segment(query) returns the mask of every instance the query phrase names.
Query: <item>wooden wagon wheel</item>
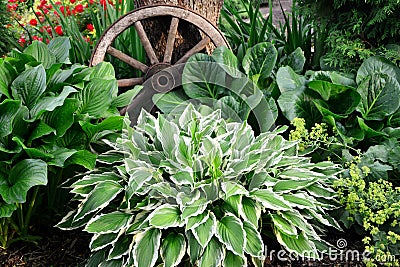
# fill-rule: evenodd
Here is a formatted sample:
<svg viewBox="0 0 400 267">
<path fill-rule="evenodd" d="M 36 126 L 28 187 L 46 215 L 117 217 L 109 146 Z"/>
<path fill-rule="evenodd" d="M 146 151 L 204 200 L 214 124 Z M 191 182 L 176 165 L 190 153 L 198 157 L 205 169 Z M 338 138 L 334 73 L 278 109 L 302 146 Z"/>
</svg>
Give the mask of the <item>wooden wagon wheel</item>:
<svg viewBox="0 0 400 267">
<path fill-rule="evenodd" d="M 206 19 L 193 11 L 183 7 L 170 5 L 153 5 L 139 8 L 128 13 L 112 24 L 103 34 L 100 38 L 92 54 L 90 65 L 93 66 L 105 60 L 106 53 L 117 58 L 143 73 L 142 77 L 125 79 L 118 79 L 118 87 L 128 87 L 142 84 L 150 77 L 156 73 L 175 64 L 180 64 L 185 62 L 191 56 L 201 51 L 211 42 L 216 46 L 230 46 L 218 28 Z M 160 62 L 155 52 L 144 29 L 141 21 L 151 18 L 164 17 L 167 16 L 172 17 L 166 43 L 164 57 Z M 136 30 L 149 60 L 149 65 L 145 64 L 118 50 L 111 45 L 115 38 L 131 26 L 134 26 Z M 171 61 L 176 37 L 180 20 L 186 21 L 191 24 L 202 33 L 204 37 L 181 57 L 181 58 L 172 64 Z"/>
</svg>

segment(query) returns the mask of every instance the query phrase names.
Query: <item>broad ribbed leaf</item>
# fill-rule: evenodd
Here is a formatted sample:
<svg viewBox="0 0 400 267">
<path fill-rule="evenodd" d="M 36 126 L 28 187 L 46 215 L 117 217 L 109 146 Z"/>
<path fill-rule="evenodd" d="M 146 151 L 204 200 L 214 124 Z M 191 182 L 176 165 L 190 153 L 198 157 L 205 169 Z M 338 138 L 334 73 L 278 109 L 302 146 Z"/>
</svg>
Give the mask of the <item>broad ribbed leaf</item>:
<svg viewBox="0 0 400 267">
<path fill-rule="evenodd" d="M 112 181 L 105 181 L 96 185 L 95 187 L 87 197 L 83 203 L 79 208 L 77 213 L 74 218 L 75 221 L 78 221 L 82 219 L 87 215 L 96 211 L 100 210 L 108 205 L 123 189 L 121 185 L 116 182 Z"/>
<path fill-rule="evenodd" d="M 241 257 L 232 253 L 231 251 L 226 251 L 226 253 L 222 267 L 243 267 L 248 266 L 245 264 L 245 260 Z"/>
<path fill-rule="evenodd" d="M 113 116 L 108 118 L 107 118 L 97 124 L 92 124 L 89 122 L 80 122 L 81 126 L 83 130 L 87 135 L 90 141 L 97 133 L 98 133 L 109 130 L 110 131 L 118 130 L 122 129 L 123 123 L 123 117 L 121 116 Z"/>
<path fill-rule="evenodd" d="M 187 221 L 185 225 L 185 230 L 187 231 L 193 228 L 195 228 L 206 221 L 209 217 L 209 213 L 208 212 L 204 212 L 196 216 L 187 218 Z"/>
<path fill-rule="evenodd" d="M 162 229 L 172 227 L 176 227 L 181 224 L 180 215 L 181 213 L 178 207 L 166 204 L 159 207 L 155 210 L 153 212 L 149 217 L 150 217 L 149 221 L 150 225 L 157 227 Z"/>
<path fill-rule="evenodd" d="M 171 91 L 173 92 L 155 94 L 152 98 L 153 102 L 164 114 L 168 114 L 174 110 L 180 105 L 189 99 L 185 94 L 179 91 Z"/>
<path fill-rule="evenodd" d="M 24 105 L 28 107 L 29 110 L 31 110 L 44 92 L 46 91 L 46 75 L 45 70 L 42 65 L 32 68 L 28 69 L 20 74 L 13 82 L 11 86 L 12 96 L 16 99 L 20 99 Z"/>
<path fill-rule="evenodd" d="M 281 180 L 277 182 L 273 188 L 274 191 L 277 192 L 286 192 L 293 191 L 305 188 L 312 185 L 313 184 L 319 179 L 317 178 L 311 178 L 310 176 L 310 179 L 300 180 Z"/>
<path fill-rule="evenodd" d="M 72 93 L 77 92 L 77 90 L 70 86 L 65 86 L 61 93 L 57 96 L 47 96 L 40 99 L 37 102 L 30 111 L 30 117 L 34 119 L 35 118 L 41 114 L 47 111 L 52 111 L 56 108 L 62 106 L 67 97 Z"/>
<path fill-rule="evenodd" d="M 356 80 L 357 84 L 359 84 L 368 76 L 372 74 L 377 73 L 385 74 L 399 81 L 400 81 L 400 71 L 398 67 L 390 61 L 388 59 L 381 57 L 369 57 L 369 58 L 365 60 L 358 70 Z"/>
<path fill-rule="evenodd" d="M 289 222 L 283 218 L 279 215 L 275 214 L 271 214 L 271 217 L 275 227 L 279 229 L 279 230 L 287 235 L 293 236 L 297 236 L 298 233 L 296 228 Z"/>
<path fill-rule="evenodd" d="M 64 104 L 61 106 L 56 108 L 51 112 L 47 112 L 42 115 L 43 121 L 55 130 L 58 137 L 63 136 L 66 132 L 72 125 L 74 121 L 74 114 L 76 110 L 79 105 L 79 101 L 76 99 L 65 99 Z"/>
<path fill-rule="evenodd" d="M 115 98 L 112 101 L 111 106 L 116 107 L 125 107 L 129 105 L 135 97 L 143 88 L 143 86 L 135 86 L 134 88 L 127 91 L 119 95 Z"/>
<path fill-rule="evenodd" d="M 272 43 L 263 42 L 257 44 L 249 49 L 244 56 L 242 64 L 245 71 L 248 76 L 256 83 L 263 81 L 270 76 L 272 71 L 275 66 L 278 54 L 278 53 L 275 47 Z"/>
<path fill-rule="evenodd" d="M 254 200 L 251 199 L 243 196 L 242 201 L 242 210 L 238 210 L 241 212 L 241 217 L 253 224 L 256 228 L 258 225 L 261 215 L 261 209 Z"/>
<path fill-rule="evenodd" d="M 117 211 L 110 213 L 106 214 L 102 214 L 91 219 L 87 225 L 86 224 L 85 231 L 92 233 L 103 234 L 110 233 L 116 233 L 120 231 L 126 226 L 131 218 L 133 218 L 133 215 L 122 212 Z"/>
<path fill-rule="evenodd" d="M 114 259 L 118 259 L 122 258 L 122 256 L 126 255 L 131 251 L 131 247 L 132 243 L 134 240 L 134 236 L 132 235 L 123 235 L 118 238 L 118 240 L 113 245 L 108 257 L 109 260 Z"/>
<path fill-rule="evenodd" d="M 133 257 L 135 266 L 146 267 L 153 267 L 158 259 L 158 253 L 160 245 L 161 233 L 159 229 L 154 228 L 150 228 L 144 232 L 137 235 L 136 240 L 133 251 Z"/>
<path fill-rule="evenodd" d="M 279 243 L 283 246 L 290 252 L 295 253 L 295 255 L 305 256 L 310 257 L 317 257 L 316 251 L 315 244 L 310 240 L 302 233 L 301 233 L 297 236 L 291 236 L 287 235 L 282 232 L 278 231 L 275 231 L 275 233 Z"/>
<path fill-rule="evenodd" d="M 99 118 L 103 116 L 108 109 L 112 101 L 112 97 L 114 93 L 117 89 L 117 85 L 116 80 L 109 80 L 98 78 L 96 78 L 86 85 L 84 89 L 79 92 L 76 96 L 77 99 L 81 101 L 78 111 L 81 114 L 87 114 L 94 117 Z"/>
<path fill-rule="evenodd" d="M 321 96 L 323 100 L 327 101 L 332 97 L 334 97 L 344 92 L 349 90 L 350 91 L 355 90 L 355 88 L 339 84 L 335 84 L 327 81 L 316 80 L 308 82 L 308 86 L 309 88 L 317 92 Z"/>
<path fill-rule="evenodd" d="M 90 76 L 90 80 L 92 80 L 97 78 L 109 80 L 115 80 L 115 72 L 113 67 L 111 63 L 103 61 L 95 66 L 93 71 Z"/>
<path fill-rule="evenodd" d="M 9 204 L 18 203 L 25 203 L 27 194 L 30 188 L 40 185 L 47 185 L 47 165 L 44 161 L 37 159 L 25 159 L 16 164 L 10 171 L 8 179 L 0 176 L 0 194 L 5 202 Z"/>
<path fill-rule="evenodd" d="M 193 266 L 197 260 L 200 256 L 203 250 L 202 246 L 200 245 L 195 237 L 190 230 L 187 232 L 186 233 L 186 237 L 188 242 L 187 249 L 187 254 L 189 255 L 190 261 L 190 262 Z"/>
<path fill-rule="evenodd" d="M 50 51 L 46 44 L 42 42 L 37 41 L 33 41 L 31 45 L 30 45 L 24 50 L 24 54 L 30 55 L 35 58 L 38 62 L 42 63 L 43 65 L 46 69 L 50 67 L 54 64 L 56 63 L 56 58 Z"/>
<path fill-rule="evenodd" d="M 55 134 L 55 129 L 54 129 L 41 120 L 40 120 L 39 124 L 33 129 L 31 135 L 28 140 L 27 143 L 31 143 L 33 140 L 38 139 L 44 136 L 51 134 Z"/>
<path fill-rule="evenodd" d="M 185 254 L 186 248 L 186 244 L 184 236 L 181 234 L 174 233 L 170 233 L 167 237 L 162 240 L 161 250 L 160 253 L 164 263 L 163 267 L 171 267 L 178 266 L 182 259 Z"/>
<path fill-rule="evenodd" d="M 239 71 L 238 67 L 239 63 L 237 58 L 231 49 L 230 49 L 225 46 L 220 46 L 215 49 L 212 54 L 212 58 L 223 68 L 225 72 L 227 72 L 230 76 L 235 77 L 240 77 L 244 75 Z"/>
<path fill-rule="evenodd" d="M 290 203 L 284 200 L 282 196 L 278 195 L 271 190 L 269 189 L 262 189 L 260 190 L 254 191 L 250 193 L 250 196 L 254 199 L 260 202 L 264 207 L 269 209 L 281 211 L 282 210 L 292 210 Z"/>
<path fill-rule="evenodd" d="M 217 227 L 216 236 L 220 241 L 222 243 L 226 246 L 226 248 L 234 253 L 239 256 L 243 256 L 244 247 L 245 243 L 245 233 L 242 222 L 236 217 L 232 215 L 226 215 L 219 221 L 217 221 Z"/>
<path fill-rule="evenodd" d="M 204 248 L 208 243 L 214 234 L 216 230 L 216 224 L 215 217 L 211 212 L 210 215 L 208 219 L 197 227 L 192 229 L 192 232 L 199 244 Z"/>
<path fill-rule="evenodd" d="M 65 166 L 72 165 L 79 165 L 86 168 L 87 169 L 91 170 L 95 168 L 97 155 L 87 150 L 80 150 L 75 153 L 66 159 L 65 164 Z"/>
<path fill-rule="evenodd" d="M 18 207 L 14 204 L 0 203 L 0 218 L 7 218 L 11 217 L 13 213 L 17 208 Z"/>
<path fill-rule="evenodd" d="M 4 83 L 2 88 L 0 91 L 0 93 L 5 95 L 8 98 L 10 98 L 9 86 L 17 75 L 17 73 L 14 67 L 8 62 L 1 59 L 0 60 L 0 81 L 2 81 Z"/>
<path fill-rule="evenodd" d="M 12 132 L 13 121 L 15 117 L 20 106 L 20 101 L 14 100 L 4 100 L 0 105 L 0 138 L 4 137 L 8 135 Z"/>
<path fill-rule="evenodd" d="M 263 256 L 264 250 L 264 246 L 262 238 L 260 232 L 255 228 L 253 224 L 250 223 L 245 221 L 244 223 L 243 221 L 243 230 L 244 228 L 246 234 L 245 247 L 244 249 L 246 253 L 247 253 L 254 257 L 259 257 Z"/>
<path fill-rule="evenodd" d="M 315 209 L 316 207 L 312 201 L 310 201 L 310 199 L 311 197 L 303 193 L 298 193 L 294 194 L 287 194 L 283 195 L 283 197 L 286 201 L 290 202 L 292 206 L 295 206 L 301 209 L 308 208 L 310 208 Z"/>
<path fill-rule="evenodd" d="M 300 92 L 304 91 L 305 87 L 306 79 L 302 76 L 295 73 L 291 67 L 287 66 L 286 67 L 282 67 L 278 69 L 276 80 L 281 93 L 288 91 L 295 91 Z"/>
<path fill-rule="evenodd" d="M 105 234 L 93 235 L 90 242 L 89 247 L 93 253 L 94 250 L 95 251 L 99 250 L 103 248 L 116 242 L 118 235 L 117 233 L 111 233 L 109 234 Z"/>
<path fill-rule="evenodd" d="M 223 259 L 223 250 L 222 243 L 221 245 L 215 237 L 210 240 L 210 241 L 205 249 L 205 250 L 199 261 L 198 267 L 216 267 L 220 265 Z"/>
<path fill-rule="evenodd" d="M 48 46 L 50 53 L 54 55 L 57 63 L 69 63 L 68 56 L 69 58 L 69 51 L 71 47 L 70 41 L 68 37 L 55 37 L 57 38 L 52 38 Z"/>
</svg>

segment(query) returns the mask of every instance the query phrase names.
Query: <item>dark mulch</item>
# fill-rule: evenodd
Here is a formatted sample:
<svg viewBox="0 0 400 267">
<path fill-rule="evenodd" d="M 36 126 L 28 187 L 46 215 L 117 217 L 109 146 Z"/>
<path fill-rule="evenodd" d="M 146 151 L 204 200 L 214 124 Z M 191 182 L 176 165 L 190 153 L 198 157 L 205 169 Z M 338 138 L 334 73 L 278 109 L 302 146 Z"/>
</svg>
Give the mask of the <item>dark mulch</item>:
<svg viewBox="0 0 400 267">
<path fill-rule="evenodd" d="M 37 267 L 55 267 L 84 266 L 83 261 L 88 258 L 89 252 L 88 245 L 90 241 L 90 235 L 84 232 L 78 231 L 63 231 L 53 228 L 40 234 L 41 238 L 36 244 L 30 243 L 23 243 L 21 242 L 12 244 L 8 250 L 0 249 L 0 267 L 28 266 Z"/>
</svg>

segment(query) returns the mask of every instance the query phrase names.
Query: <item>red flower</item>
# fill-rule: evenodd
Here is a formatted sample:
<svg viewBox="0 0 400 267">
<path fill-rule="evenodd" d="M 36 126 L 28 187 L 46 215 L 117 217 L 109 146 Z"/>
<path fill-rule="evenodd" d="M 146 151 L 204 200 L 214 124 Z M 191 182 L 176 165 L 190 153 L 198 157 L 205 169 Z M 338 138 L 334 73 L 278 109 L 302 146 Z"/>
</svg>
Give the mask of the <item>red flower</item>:
<svg viewBox="0 0 400 267">
<path fill-rule="evenodd" d="M 41 17 L 43 14 L 41 12 L 37 11 L 38 12 L 35 12 L 38 17 Z"/>
<path fill-rule="evenodd" d="M 31 19 L 29 22 L 30 25 L 33 26 L 37 26 L 38 23 L 36 19 Z"/>
<path fill-rule="evenodd" d="M 94 30 L 94 26 L 91 24 L 87 24 L 86 28 L 88 29 L 86 30 L 93 31 Z"/>
<path fill-rule="evenodd" d="M 70 3 L 73 4 L 77 1 L 75 0 L 70 0 Z"/>
<path fill-rule="evenodd" d="M 84 8 L 82 4 L 77 4 L 79 5 L 76 5 L 74 10 L 79 13 L 82 13 L 84 10 Z"/>
<path fill-rule="evenodd" d="M 8 3 L 16 3 L 18 1 L 16 0 L 8 0 Z"/>
<path fill-rule="evenodd" d="M 63 35 L 63 31 L 61 26 L 57 26 L 54 28 L 56 33 L 61 36 Z"/>
<path fill-rule="evenodd" d="M 34 36 L 33 35 L 33 40 L 41 41 L 42 43 L 43 39 L 42 37 Z"/>
<path fill-rule="evenodd" d="M 89 2 L 92 6 L 94 4 L 94 0 L 89 0 Z"/>
<path fill-rule="evenodd" d="M 24 37 L 20 37 L 18 41 L 19 44 L 21 44 L 21 46 L 25 46 L 23 45 L 27 42 L 26 41 Z"/>
</svg>

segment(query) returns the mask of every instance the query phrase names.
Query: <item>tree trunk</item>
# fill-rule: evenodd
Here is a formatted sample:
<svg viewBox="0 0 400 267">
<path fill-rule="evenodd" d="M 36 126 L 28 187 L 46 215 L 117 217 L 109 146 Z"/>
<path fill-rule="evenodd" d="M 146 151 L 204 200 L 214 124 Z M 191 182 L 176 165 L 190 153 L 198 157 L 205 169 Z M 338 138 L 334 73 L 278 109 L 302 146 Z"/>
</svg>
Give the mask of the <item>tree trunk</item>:
<svg viewBox="0 0 400 267">
<path fill-rule="evenodd" d="M 158 4 L 166 4 L 184 7 L 198 13 L 215 25 L 217 25 L 221 9 L 223 4 L 223 0 L 217 0 L 213 1 L 205 0 L 135 0 L 136 7 L 140 7 Z M 148 33 L 149 39 L 155 51 L 158 58 L 161 59 L 164 55 L 171 18 L 158 18 L 156 19 L 148 19 L 143 22 L 144 30 Z M 172 63 L 176 62 L 179 59 L 191 48 L 194 46 L 203 38 L 204 34 L 202 33 L 192 25 L 181 20 L 179 23 L 177 36 L 176 36 L 174 52 L 172 58 Z M 210 44 L 207 48 L 207 52 L 211 52 L 214 47 Z"/>
</svg>

